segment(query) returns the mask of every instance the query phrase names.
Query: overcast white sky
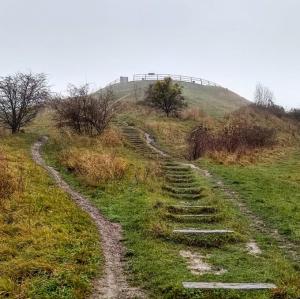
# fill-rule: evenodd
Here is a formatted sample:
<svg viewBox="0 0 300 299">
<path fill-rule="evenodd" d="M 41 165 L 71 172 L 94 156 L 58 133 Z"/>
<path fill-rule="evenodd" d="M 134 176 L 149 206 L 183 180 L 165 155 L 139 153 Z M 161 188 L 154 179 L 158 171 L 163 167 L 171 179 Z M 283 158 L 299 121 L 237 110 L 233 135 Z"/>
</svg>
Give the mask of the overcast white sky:
<svg viewBox="0 0 300 299">
<path fill-rule="evenodd" d="M 126 0 L 0 0 L 0 76 L 20 71 L 46 72 L 55 91 L 64 91 L 69 82 L 77 84 L 87 82 L 92 83 L 94 88 L 102 86 L 122 75 L 151 72 L 180 74 L 205 78 L 216 82 L 232 90 L 249 99 L 253 99 L 253 91 L 257 82 L 261 82 L 273 90 L 278 103 L 286 107 L 300 107 L 300 0 Z"/>
</svg>

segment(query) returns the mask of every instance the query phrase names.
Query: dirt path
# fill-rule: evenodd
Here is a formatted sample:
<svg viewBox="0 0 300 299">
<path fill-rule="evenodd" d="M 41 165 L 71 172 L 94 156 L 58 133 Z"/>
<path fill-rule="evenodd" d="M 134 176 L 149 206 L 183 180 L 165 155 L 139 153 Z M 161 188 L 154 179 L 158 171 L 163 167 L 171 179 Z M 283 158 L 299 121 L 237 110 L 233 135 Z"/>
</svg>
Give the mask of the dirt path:
<svg viewBox="0 0 300 299">
<path fill-rule="evenodd" d="M 45 169 L 53 178 L 59 187 L 70 195 L 79 207 L 89 214 L 96 224 L 101 240 L 102 250 L 105 258 L 104 275 L 94 281 L 94 292 L 90 298 L 94 299 L 98 298 L 109 299 L 145 298 L 145 296 L 139 289 L 130 287 L 126 280 L 123 269 L 123 259 L 124 249 L 121 243 L 122 233 L 120 224 L 113 223 L 104 218 L 94 206 L 87 199 L 77 192 L 72 189 L 62 178 L 58 172 L 54 168 L 47 165 L 42 157 L 40 152 L 41 148 L 46 142 L 48 138 L 44 137 L 32 146 L 32 156 L 34 161 Z"/>
</svg>

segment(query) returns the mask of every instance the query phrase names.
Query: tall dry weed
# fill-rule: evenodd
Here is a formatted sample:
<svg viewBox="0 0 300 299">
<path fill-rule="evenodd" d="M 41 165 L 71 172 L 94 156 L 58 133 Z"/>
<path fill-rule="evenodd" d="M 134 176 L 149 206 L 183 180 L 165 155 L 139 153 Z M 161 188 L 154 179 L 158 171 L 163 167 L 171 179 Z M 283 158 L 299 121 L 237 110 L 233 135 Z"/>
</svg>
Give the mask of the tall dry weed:
<svg viewBox="0 0 300 299">
<path fill-rule="evenodd" d="M 110 128 L 106 130 L 105 130 L 99 138 L 100 143 L 104 146 L 109 147 L 113 147 L 122 146 L 123 142 L 123 138 L 122 135 L 119 130 L 118 130 L 114 128 Z"/>
<path fill-rule="evenodd" d="M 122 178 L 125 174 L 127 168 L 127 164 L 126 160 L 122 159 L 111 153 L 100 153 L 89 150 L 83 149 L 72 148 L 68 150 L 62 151 L 60 158 L 60 162 L 66 167 L 70 170 L 81 176 L 88 184 L 95 186 L 107 181 Z"/>
<path fill-rule="evenodd" d="M 22 175 L 19 173 L 9 165 L 8 159 L 7 159 L 5 155 L 6 154 L 0 153 L 0 203 L 4 200 L 10 198 L 14 193 L 18 191 L 22 191 L 23 187 L 23 182 Z"/>
</svg>

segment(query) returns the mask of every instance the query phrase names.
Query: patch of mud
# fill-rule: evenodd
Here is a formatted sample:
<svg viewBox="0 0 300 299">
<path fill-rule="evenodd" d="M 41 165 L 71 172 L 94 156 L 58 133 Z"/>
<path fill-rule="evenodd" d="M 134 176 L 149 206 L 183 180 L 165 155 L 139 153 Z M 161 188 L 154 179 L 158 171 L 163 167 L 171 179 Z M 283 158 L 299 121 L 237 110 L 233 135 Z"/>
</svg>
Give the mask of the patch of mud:
<svg viewBox="0 0 300 299">
<path fill-rule="evenodd" d="M 254 255 L 260 255 L 262 252 L 258 245 L 257 244 L 254 240 L 252 240 L 246 244 L 246 248 L 247 248 L 249 254 Z"/>
<path fill-rule="evenodd" d="M 204 256 L 199 254 L 200 253 L 193 253 L 190 251 L 180 250 L 180 255 L 186 259 L 188 265 L 188 269 L 190 269 L 192 274 L 196 275 L 211 274 L 217 275 L 221 275 L 227 272 L 227 270 L 223 269 L 217 269 L 211 265 L 204 261 L 208 258 L 208 256 Z"/>
<path fill-rule="evenodd" d="M 46 165 L 40 153 L 41 148 L 46 142 L 48 138 L 44 137 L 32 146 L 32 156 L 34 161 L 48 172 L 53 178 L 58 186 L 67 193 L 68 193 L 77 205 L 83 210 L 88 213 L 95 223 L 97 227 L 101 241 L 102 250 L 104 255 L 105 262 L 104 267 L 104 275 L 94 280 L 94 291 L 90 298 L 93 299 L 119 299 L 142 298 L 146 298 L 145 294 L 140 290 L 129 286 L 124 273 L 124 249 L 121 242 L 122 238 L 122 232 L 120 224 L 110 222 L 100 213 L 98 209 L 91 204 L 88 199 L 72 189 L 62 178 L 58 172 L 53 167 Z"/>
</svg>

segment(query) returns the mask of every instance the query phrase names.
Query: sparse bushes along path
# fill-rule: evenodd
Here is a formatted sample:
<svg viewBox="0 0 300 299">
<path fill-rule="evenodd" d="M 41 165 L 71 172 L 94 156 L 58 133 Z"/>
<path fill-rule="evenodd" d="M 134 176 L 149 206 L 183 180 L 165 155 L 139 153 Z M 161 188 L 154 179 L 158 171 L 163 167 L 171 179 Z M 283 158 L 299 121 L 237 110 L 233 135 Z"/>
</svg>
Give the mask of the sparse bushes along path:
<svg viewBox="0 0 300 299">
<path fill-rule="evenodd" d="M 52 167 L 47 165 L 41 156 L 40 151 L 41 148 L 46 141 L 46 137 L 42 139 L 34 144 L 32 148 L 32 154 L 34 161 L 47 170 L 49 174 L 53 177 L 58 186 L 70 195 L 75 202 L 85 211 L 89 214 L 96 224 L 101 240 L 103 254 L 105 259 L 104 272 L 104 276 L 95 280 L 94 285 L 94 291 L 91 298 L 101 298 L 105 299 L 114 298 L 144 298 L 144 294 L 139 290 L 135 288 L 130 288 L 126 281 L 126 278 L 124 274 L 122 259 L 124 253 L 124 249 L 121 243 L 121 228 L 119 224 L 113 223 L 104 218 L 99 212 L 99 210 L 92 205 L 87 199 L 77 192 L 72 189 L 61 177 L 59 173 Z"/>
</svg>

